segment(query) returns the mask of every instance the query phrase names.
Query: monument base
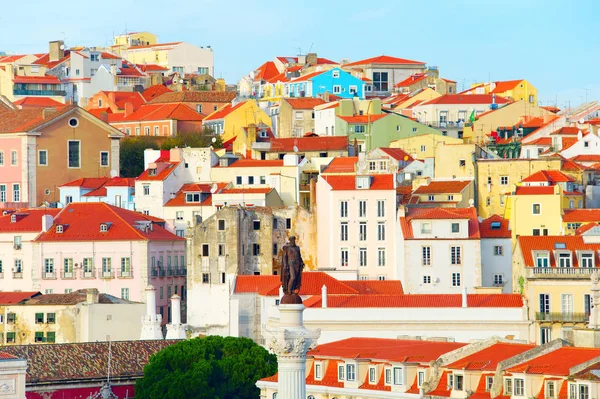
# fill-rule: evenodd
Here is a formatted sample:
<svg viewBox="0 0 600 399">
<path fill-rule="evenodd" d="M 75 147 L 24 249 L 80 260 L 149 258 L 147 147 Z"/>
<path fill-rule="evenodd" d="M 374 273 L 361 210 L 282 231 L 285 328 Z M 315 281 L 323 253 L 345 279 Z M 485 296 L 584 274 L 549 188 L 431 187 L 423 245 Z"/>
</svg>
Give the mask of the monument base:
<svg viewBox="0 0 600 399">
<path fill-rule="evenodd" d="M 284 305 L 291 304 L 302 304 L 303 302 L 301 298 L 298 294 L 294 293 L 292 294 L 284 294 L 280 300 L 280 304 Z"/>
</svg>

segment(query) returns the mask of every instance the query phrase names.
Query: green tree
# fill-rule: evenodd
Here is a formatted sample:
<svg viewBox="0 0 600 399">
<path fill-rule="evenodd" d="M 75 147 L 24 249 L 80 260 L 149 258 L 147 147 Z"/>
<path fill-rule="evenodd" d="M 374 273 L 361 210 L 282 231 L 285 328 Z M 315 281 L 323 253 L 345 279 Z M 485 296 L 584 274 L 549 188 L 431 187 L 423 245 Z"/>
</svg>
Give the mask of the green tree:
<svg viewBox="0 0 600 399">
<path fill-rule="evenodd" d="M 120 177 L 138 177 L 144 170 L 144 150 L 148 148 L 157 149 L 159 148 L 158 142 L 150 136 L 130 136 L 121 140 L 120 145 Z"/>
<path fill-rule="evenodd" d="M 214 148 L 222 148 L 222 141 L 220 136 L 214 134 L 213 130 L 205 126 L 202 132 L 194 132 L 186 133 L 180 132 L 176 135 L 165 139 L 161 144 L 160 149 L 166 150 L 177 147 L 182 148 L 188 147 L 195 148 L 199 148 L 212 146 Z"/>
<path fill-rule="evenodd" d="M 244 399 L 259 398 L 260 390 L 254 385 L 258 380 L 277 373 L 277 358 L 248 338 L 210 336 L 205 338 L 197 338 L 183 341 L 168 347 L 152 356 L 144 371 L 144 377 L 136 381 L 135 392 L 136 399 L 186 398 L 191 399 Z"/>
</svg>

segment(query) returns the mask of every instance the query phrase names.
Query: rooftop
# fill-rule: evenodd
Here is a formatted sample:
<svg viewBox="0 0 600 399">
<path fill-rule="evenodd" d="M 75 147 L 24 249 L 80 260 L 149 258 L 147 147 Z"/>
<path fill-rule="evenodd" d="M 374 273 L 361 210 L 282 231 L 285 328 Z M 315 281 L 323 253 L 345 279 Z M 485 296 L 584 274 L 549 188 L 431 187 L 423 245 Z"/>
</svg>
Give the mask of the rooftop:
<svg viewBox="0 0 600 399">
<path fill-rule="evenodd" d="M 285 98 L 285 101 L 290 104 L 293 109 L 307 109 L 311 110 L 315 107 L 327 103 L 323 99 L 319 98 L 312 98 L 307 97 L 303 98 Z"/>
<path fill-rule="evenodd" d="M 320 177 L 329 184 L 332 190 L 357 190 L 357 175 L 324 175 Z M 395 190 L 394 179 L 394 175 L 390 174 L 376 174 L 374 175 L 360 177 L 368 177 L 370 180 L 370 185 L 367 190 Z"/>
<path fill-rule="evenodd" d="M 428 105 L 455 104 L 491 104 L 495 101 L 496 104 L 506 104 L 511 102 L 511 101 L 502 97 L 490 94 L 447 94 L 439 97 L 426 102 L 420 105 Z"/>
<path fill-rule="evenodd" d="M 570 347 L 562 347 L 546 354 L 539 356 L 513 367 L 508 368 L 506 371 L 509 373 L 518 373 L 544 375 L 567 376 L 570 374 L 570 368 L 593 359 L 600 356 L 600 349 L 594 349 Z"/>
<path fill-rule="evenodd" d="M 535 267 L 536 265 L 533 252 L 543 251 L 548 253 L 549 257 L 549 267 L 557 267 L 556 250 L 559 249 L 572 252 L 585 250 L 594 252 L 594 264 L 598 265 L 600 260 L 598 253 L 600 249 L 600 243 L 585 243 L 583 236 L 519 236 L 518 241 L 525 266 L 530 267 Z M 579 256 L 572 256 L 572 267 L 580 267 L 579 262 Z"/>
<path fill-rule="evenodd" d="M 384 55 L 374 57 L 353 62 L 342 65 L 344 67 L 379 64 L 392 65 L 425 65 L 425 63 L 423 62 L 406 59 Z"/>
<path fill-rule="evenodd" d="M 558 170 L 541 170 L 537 172 L 522 180 L 522 182 L 530 183 L 531 182 L 547 182 L 552 184 L 569 182 L 573 182 L 576 180 L 570 176 L 569 176 Z"/>
<path fill-rule="evenodd" d="M 332 160 L 326 167 L 322 172 L 322 174 L 327 173 L 355 173 L 355 165 L 358 161 L 358 156 L 349 156 L 347 157 L 337 157 Z"/>
<path fill-rule="evenodd" d="M 38 233 L 42 231 L 42 219 L 45 214 L 54 217 L 60 212 L 60 209 L 52 208 L 33 208 L 31 209 L 21 209 L 14 212 L 10 212 L 5 215 L 0 214 L 0 234 L 5 233 L 14 233 L 19 232 L 24 233 L 29 232 L 34 233 Z"/>
<path fill-rule="evenodd" d="M 23 304 L 26 305 L 36 306 L 41 305 L 75 305 L 87 301 L 87 289 L 81 289 L 70 293 L 38 295 L 24 301 Z M 135 303 L 130 301 L 107 294 L 99 293 L 98 299 L 98 303 L 103 304 L 124 304 Z"/>
<path fill-rule="evenodd" d="M 415 294 L 393 295 L 329 295 L 328 291 L 327 304 L 327 308 L 462 308 L 462 294 Z M 467 294 L 467 303 L 469 308 L 520 308 L 524 305 L 521 295 L 517 294 Z M 308 308 L 316 308 L 321 307 L 322 303 L 320 294 L 312 297 L 304 301 L 304 305 Z"/>
<path fill-rule="evenodd" d="M 411 222 L 414 220 L 461 220 L 468 219 L 468 229 L 469 227 L 468 239 L 479 239 L 481 238 L 477 213 L 474 207 L 468 208 L 423 208 L 409 209 L 405 217 L 400 217 L 400 223 L 402 230 L 405 239 L 415 239 Z"/>
<path fill-rule="evenodd" d="M 415 189 L 413 193 L 418 195 L 431 194 L 460 194 L 468 185 L 472 183 L 472 180 L 455 180 L 447 181 L 437 180 L 433 180 L 427 185 L 422 185 Z"/>
<path fill-rule="evenodd" d="M 203 121 L 203 116 L 182 103 L 166 103 L 164 104 L 144 104 L 130 115 L 123 118 L 121 122 L 142 121 L 174 120 L 187 121 Z"/>
<path fill-rule="evenodd" d="M 194 103 L 199 102 L 224 103 L 229 103 L 234 100 L 237 95 L 236 92 L 228 91 L 183 91 L 179 92 L 166 92 L 150 100 L 149 99 L 149 104 L 171 103 L 182 103 L 190 102 Z"/>
<path fill-rule="evenodd" d="M 586 223 L 591 222 L 600 222 L 600 209 L 588 208 L 586 209 L 574 209 L 564 210 L 563 222 L 582 222 Z"/>
<path fill-rule="evenodd" d="M 499 342 L 490 346 L 468 356 L 464 357 L 457 361 L 449 364 L 444 367 L 457 370 L 497 371 L 496 370 L 498 363 L 509 358 L 527 351 L 536 347 L 535 345 L 503 342 Z"/>
<path fill-rule="evenodd" d="M 509 220 L 502 217 L 498 215 L 493 215 L 488 218 L 480 222 L 479 225 L 480 234 L 481 238 L 511 238 L 511 231 L 509 227 Z"/>
</svg>

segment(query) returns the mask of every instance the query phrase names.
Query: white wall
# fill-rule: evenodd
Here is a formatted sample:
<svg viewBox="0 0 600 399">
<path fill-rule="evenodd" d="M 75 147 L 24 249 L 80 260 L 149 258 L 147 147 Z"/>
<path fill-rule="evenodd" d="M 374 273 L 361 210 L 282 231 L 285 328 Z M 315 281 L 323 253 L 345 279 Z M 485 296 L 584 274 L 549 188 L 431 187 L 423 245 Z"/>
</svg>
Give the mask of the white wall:
<svg viewBox="0 0 600 399">
<path fill-rule="evenodd" d="M 336 112 L 336 108 L 328 108 L 330 109 L 315 110 L 315 133 L 321 136 L 328 135 L 331 136 L 335 135 L 335 132 L 333 128 L 335 125 Z M 327 134 L 326 133 L 326 126 L 327 128 Z"/>
<path fill-rule="evenodd" d="M 176 46 L 168 52 L 168 59 L 169 67 L 172 71 L 173 66 L 184 67 L 184 73 L 198 73 L 198 67 L 208 67 L 210 76 L 214 76 L 214 54 L 211 48 L 204 48 L 184 42 Z"/>
<path fill-rule="evenodd" d="M 501 274 L 503 277 L 504 286 L 502 290 L 503 293 L 512 293 L 512 242 L 511 238 L 481 238 L 482 286 L 492 288 L 495 274 Z M 502 246 L 503 255 L 495 255 L 495 246 Z"/>
</svg>

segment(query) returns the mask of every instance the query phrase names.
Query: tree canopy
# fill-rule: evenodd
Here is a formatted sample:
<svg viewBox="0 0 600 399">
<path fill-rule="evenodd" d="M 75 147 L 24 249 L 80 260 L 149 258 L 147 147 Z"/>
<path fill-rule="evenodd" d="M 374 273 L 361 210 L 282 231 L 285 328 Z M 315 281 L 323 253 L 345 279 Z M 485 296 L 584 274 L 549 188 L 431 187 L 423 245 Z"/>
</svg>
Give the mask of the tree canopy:
<svg viewBox="0 0 600 399">
<path fill-rule="evenodd" d="M 144 371 L 144 377 L 136 382 L 135 399 L 191 398 L 198 399 L 244 399 L 259 398 L 260 390 L 254 385 L 258 380 L 277 373 L 277 357 L 249 339 L 245 338 L 210 336 L 205 338 L 197 338 L 183 341 L 168 347 L 152 356 Z"/>
</svg>

